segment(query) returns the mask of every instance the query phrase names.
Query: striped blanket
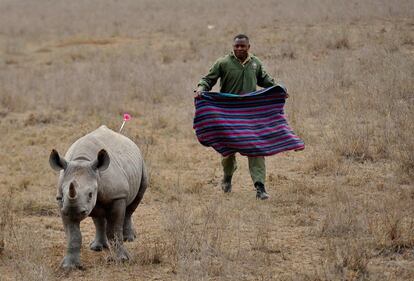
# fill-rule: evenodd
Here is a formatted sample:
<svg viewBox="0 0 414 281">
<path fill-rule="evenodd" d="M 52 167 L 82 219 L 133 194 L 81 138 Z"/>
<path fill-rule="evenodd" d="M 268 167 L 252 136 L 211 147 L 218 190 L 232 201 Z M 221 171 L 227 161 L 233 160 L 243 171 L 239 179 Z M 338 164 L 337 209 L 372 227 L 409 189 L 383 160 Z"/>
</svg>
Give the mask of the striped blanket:
<svg viewBox="0 0 414 281">
<path fill-rule="evenodd" d="M 269 88 L 246 94 L 237 94 L 206 92 L 202 92 L 201 96 L 195 98 L 195 114 L 193 126 L 195 130 L 197 138 L 202 145 L 212 147 L 221 154 L 225 156 L 238 152 L 243 155 L 250 156 L 267 156 L 276 154 L 283 151 L 292 150 L 300 150 L 304 149 L 304 142 L 296 136 L 288 125 L 284 115 L 284 108 L 286 93 L 282 86 L 274 86 Z"/>
</svg>

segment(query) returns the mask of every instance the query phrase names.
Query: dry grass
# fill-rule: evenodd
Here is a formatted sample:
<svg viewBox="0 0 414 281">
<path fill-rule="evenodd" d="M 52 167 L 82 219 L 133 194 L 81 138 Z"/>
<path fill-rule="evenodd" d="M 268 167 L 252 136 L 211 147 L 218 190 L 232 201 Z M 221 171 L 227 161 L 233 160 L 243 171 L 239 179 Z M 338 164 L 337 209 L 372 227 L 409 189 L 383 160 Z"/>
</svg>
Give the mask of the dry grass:
<svg viewBox="0 0 414 281">
<path fill-rule="evenodd" d="M 46 245 L 47 241 L 43 240 L 39 235 L 42 230 L 34 228 L 25 223 L 16 215 L 19 211 L 16 207 L 16 194 L 11 190 L 5 195 L 0 208 L 1 212 L 0 221 L 0 266 L 3 270 L 5 275 L 11 277 L 15 280 L 53 280 L 53 272 L 48 263 L 51 260 L 45 255 L 45 251 L 50 245 Z"/>
<path fill-rule="evenodd" d="M 99 278 L 121 280 L 414 280 L 414 247 L 414 94 L 413 1 L 287 1 L 239 1 L 235 10 L 235 0 L 123 1 L 35 1 L 7 0 L 1 2 L 0 37 L 0 280 L 95 280 Z M 290 94 L 286 111 L 292 127 L 306 142 L 308 149 L 299 153 L 287 153 L 267 158 L 267 187 L 272 197 L 268 202 L 256 202 L 245 159 L 239 156 L 239 168 L 235 175 L 234 192 L 229 196 L 223 196 L 218 187 L 222 175 L 217 154 L 197 143 L 192 130 L 193 105 L 192 89 L 215 59 L 229 52 L 231 38 L 241 31 L 251 36 L 252 51 L 262 59 L 269 73 L 288 86 Z M 140 146 L 148 167 L 150 186 L 142 204 L 134 215 L 139 240 L 125 244 L 134 259 L 128 264 L 107 263 L 111 252 L 93 253 L 87 249 L 93 237 L 93 223 L 87 219 L 81 226 L 84 236 L 82 254 L 84 270 L 63 274 L 58 268 L 65 246 L 63 228 L 54 202 L 56 175 L 48 168 L 47 158 L 52 147 L 64 152 L 77 138 L 103 124 L 118 130 L 122 112 L 130 112 L 133 117 L 123 132 Z"/>
</svg>

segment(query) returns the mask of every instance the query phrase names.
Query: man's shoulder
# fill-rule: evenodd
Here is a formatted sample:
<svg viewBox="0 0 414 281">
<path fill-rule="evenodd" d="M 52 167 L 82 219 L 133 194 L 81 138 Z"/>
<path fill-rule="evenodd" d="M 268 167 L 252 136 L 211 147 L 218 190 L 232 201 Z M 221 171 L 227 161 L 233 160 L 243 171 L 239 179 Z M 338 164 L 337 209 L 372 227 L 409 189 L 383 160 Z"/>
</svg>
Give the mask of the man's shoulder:
<svg viewBox="0 0 414 281">
<path fill-rule="evenodd" d="M 261 65 L 262 63 L 262 62 L 256 55 L 252 54 L 250 56 L 252 60 Z"/>
<path fill-rule="evenodd" d="M 226 55 L 225 55 L 221 57 L 216 60 L 216 63 L 225 63 L 230 61 L 231 60 L 231 56 L 228 54 Z"/>
<path fill-rule="evenodd" d="M 230 55 L 225 55 L 223 56 L 218 58 L 215 62 L 213 66 L 215 68 L 226 69 L 231 63 L 232 65 L 232 60 Z"/>
</svg>

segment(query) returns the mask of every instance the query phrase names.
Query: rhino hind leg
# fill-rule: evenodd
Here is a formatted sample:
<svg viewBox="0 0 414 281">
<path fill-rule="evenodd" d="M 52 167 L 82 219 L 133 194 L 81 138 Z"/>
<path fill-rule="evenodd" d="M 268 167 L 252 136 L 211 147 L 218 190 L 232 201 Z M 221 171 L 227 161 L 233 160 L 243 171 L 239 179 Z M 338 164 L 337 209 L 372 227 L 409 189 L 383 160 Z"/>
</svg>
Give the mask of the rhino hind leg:
<svg viewBox="0 0 414 281">
<path fill-rule="evenodd" d="M 105 248 L 109 248 L 109 246 L 106 234 L 106 219 L 103 217 L 93 217 L 94 225 L 95 223 L 96 233 L 95 238 L 93 242 L 91 242 L 90 247 L 91 250 L 97 251 L 101 251 Z"/>
<path fill-rule="evenodd" d="M 123 240 L 128 242 L 132 242 L 136 238 L 136 234 L 133 226 L 132 221 L 131 215 L 129 215 L 125 217 L 123 228 Z"/>
<path fill-rule="evenodd" d="M 106 234 L 108 239 L 110 243 L 113 248 L 115 256 L 114 258 L 118 261 L 125 261 L 130 260 L 130 256 L 128 252 L 123 245 L 123 224 L 125 219 L 126 205 L 126 199 L 118 199 L 113 202 L 111 207 L 107 213 L 107 219 Z"/>
<path fill-rule="evenodd" d="M 148 185 L 147 175 L 146 173 L 145 166 L 143 163 L 143 170 L 142 177 L 139 189 L 137 194 L 135 198 L 132 203 L 128 206 L 126 210 L 123 228 L 123 231 L 124 241 L 132 242 L 136 237 L 136 233 L 133 226 L 132 219 L 132 215 L 133 213 L 140 203 L 142 199 Z"/>
<path fill-rule="evenodd" d="M 124 241 L 132 242 L 136 238 L 136 234 L 132 221 L 132 215 L 142 199 L 142 195 L 139 191 L 133 202 L 127 207 L 124 220 L 123 229 L 123 237 Z"/>
</svg>

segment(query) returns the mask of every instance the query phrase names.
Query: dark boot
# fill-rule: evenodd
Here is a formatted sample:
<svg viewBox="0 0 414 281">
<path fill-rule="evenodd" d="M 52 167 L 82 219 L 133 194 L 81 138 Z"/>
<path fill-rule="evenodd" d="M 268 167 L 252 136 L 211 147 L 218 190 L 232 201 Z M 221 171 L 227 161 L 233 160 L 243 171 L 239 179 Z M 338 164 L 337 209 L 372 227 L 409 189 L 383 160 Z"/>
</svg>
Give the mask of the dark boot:
<svg viewBox="0 0 414 281">
<path fill-rule="evenodd" d="M 230 193 L 232 188 L 232 183 L 231 185 L 232 177 L 233 176 L 224 176 L 221 184 L 222 189 L 224 193 Z"/>
<path fill-rule="evenodd" d="M 264 184 L 260 182 L 256 182 L 254 185 L 256 189 L 256 199 L 259 199 L 264 200 L 269 198 L 270 196 L 266 192 Z"/>
</svg>

